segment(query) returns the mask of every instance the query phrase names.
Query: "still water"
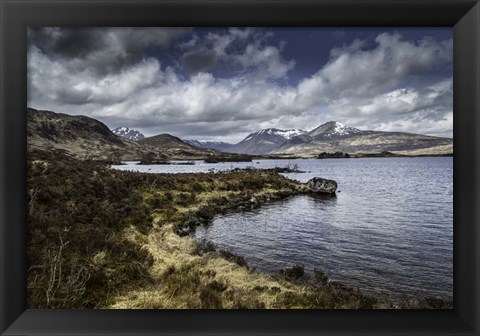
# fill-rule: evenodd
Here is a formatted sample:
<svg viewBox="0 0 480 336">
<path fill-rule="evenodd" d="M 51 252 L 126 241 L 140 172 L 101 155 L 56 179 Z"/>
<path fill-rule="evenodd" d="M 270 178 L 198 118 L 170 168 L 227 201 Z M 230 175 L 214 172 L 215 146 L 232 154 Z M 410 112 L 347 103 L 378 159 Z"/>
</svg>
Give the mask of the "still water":
<svg viewBox="0 0 480 336">
<path fill-rule="evenodd" d="M 297 164 L 298 168 L 308 172 L 283 174 L 290 178 L 305 182 L 316 176 L 338 181 L 337 197 L 324 199 L 307 196 L 296 196 L 247 212 L 218 215 L 208 227 L 199 227 L 195 233 L 195 238 L 210 240 L 222 249 L 227 249 L 245 257 L 249 265 L 269 273 L 274 273 L 283 267 L 297 264 L 304 265 L 307 271 L 322 270 L 331 278 L 365 291 L 395 297 L 415 295 L 437 295 L 450 300 L 453 296 L 453 159 L 449 157 L 435 158 L 398 158 L 266 160 L 243 163 L 206 164 L 198 161 L 195 165 L 139 166 L 132 163 L 114 168 L 154 172 L 206 172 L 212 169 L 221 170 L 251 166 L 258 168 L 283 167 Z"/>
</svg>

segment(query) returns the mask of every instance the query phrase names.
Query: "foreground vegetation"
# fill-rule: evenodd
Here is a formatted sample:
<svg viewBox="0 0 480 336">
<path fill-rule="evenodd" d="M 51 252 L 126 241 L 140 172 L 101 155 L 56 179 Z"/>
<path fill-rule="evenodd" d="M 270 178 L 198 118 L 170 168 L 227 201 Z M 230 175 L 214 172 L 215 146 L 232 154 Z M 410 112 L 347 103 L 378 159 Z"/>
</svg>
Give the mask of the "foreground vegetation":
<svg viewBox="0 0 480 336">
<path fill-rule="evenodd" d="M 303 184 L 286 179 L 275 171 L 247 170 L 194 174 L 148 174 L 111 170 L 103 163 L 76 160 L 54 152 L 29 152 L 28 164 L 28 308 L 292 308 L 447 308 L 451 305 L 439 299 L 427 299 L 393 304 L 367 295 L 330 280 L 321 271 L 308 276 L 300 265 L 281 270 L 276 276 L 265 275 L 250 269 L 244 259 L 228 251 L 220 251 L 208 242 L 197 242 L 188 236 L 196 226 L 208 223 L 215 213 L 252 209 L 260 205 L 307 191 Z"/>
</svg>

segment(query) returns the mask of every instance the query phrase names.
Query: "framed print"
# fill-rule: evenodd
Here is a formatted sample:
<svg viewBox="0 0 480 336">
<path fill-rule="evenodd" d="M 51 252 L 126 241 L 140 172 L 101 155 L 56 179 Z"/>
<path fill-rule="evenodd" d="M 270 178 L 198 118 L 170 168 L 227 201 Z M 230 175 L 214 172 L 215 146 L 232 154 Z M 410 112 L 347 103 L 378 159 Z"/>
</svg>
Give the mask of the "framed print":
<svg viewBox="0 0 480 336">
<path fill-rule="evenodd" d="M 479 292 L 479 226 L 478 209 L 479 180 L 480 4 L 476 1 L 245 1 L 101 1 L 27 2 L 1 1 L 1 268 L 1 295 L 0 328 L 2 335 L 49 334 L 450 334 L 477 335 Z"/>
</svg>

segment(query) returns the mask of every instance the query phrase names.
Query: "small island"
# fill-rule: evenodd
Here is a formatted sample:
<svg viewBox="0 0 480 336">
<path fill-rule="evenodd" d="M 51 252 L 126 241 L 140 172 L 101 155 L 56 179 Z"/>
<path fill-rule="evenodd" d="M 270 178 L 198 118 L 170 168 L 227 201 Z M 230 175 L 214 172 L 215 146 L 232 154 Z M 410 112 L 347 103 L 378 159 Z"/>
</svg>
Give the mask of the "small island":
<svg viewBox="0 0 480 336">
<path fill-rule="evenodd" d="M 323 152 L 318 155 L 318 159 L 335 158 L 350 158 L 350 156 L 348 153 L 338 152 L 332 153 L 324 152 Z"/>
</svg>

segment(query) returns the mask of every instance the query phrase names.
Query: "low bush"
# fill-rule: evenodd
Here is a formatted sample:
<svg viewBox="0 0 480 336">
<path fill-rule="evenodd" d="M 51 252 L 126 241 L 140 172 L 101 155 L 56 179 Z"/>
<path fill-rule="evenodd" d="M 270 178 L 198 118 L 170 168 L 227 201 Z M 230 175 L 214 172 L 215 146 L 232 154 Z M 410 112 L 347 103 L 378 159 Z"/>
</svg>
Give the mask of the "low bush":
<svg viewBox="0 0 480 336">
<path fill-rule="evenodd" d="M 209 252 L 213 252 L 216 251 L 216 247 L 214 243 L 211 242 L 204 239 L 203 240 L 196 242 L 195 251 L 194 253 L 198 255 L 202 255 Z"/>
<path fill-rule="evenodd" d="M 284 277 L 289 280 L 297 280 L 301 278 L 305 275 L 304 268 L 303 266 L 299 265 L 295 265 L 291 267 L 282 268 L 284 269 L 280 270 L 280 274 Z"/>
<path fill-rule="evenodd" d="M 72 159 L 56 152 L 29 152 L 27 165 L 28 209 L 27 254 L 28 272 L 27 276 L 28 308 L 69 308 L 102 307 L 107 305 L 113 293 L 118 292 L 122 287 L 137 283 L 150 281 L 149 269 L 153 261 L 151 255 L 137 244 L 127 239 L 121 231 L 132 225 L 138 232 L 147 234 L 151 227 L 150 209 L 143 201 L 141 189 L 145 179 L 129 173 L 109 170 L 103 163 Z"/>
</svg>

